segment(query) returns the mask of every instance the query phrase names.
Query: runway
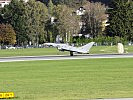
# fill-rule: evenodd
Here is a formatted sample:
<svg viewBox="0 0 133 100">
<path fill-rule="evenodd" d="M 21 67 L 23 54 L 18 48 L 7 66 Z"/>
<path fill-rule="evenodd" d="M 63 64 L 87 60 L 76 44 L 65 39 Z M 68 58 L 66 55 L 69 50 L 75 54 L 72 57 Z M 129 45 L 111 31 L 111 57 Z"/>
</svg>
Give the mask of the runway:
<svg viewBox="0 0 133 100">
<path fill-rule="evenodd" d="M 0 62 L 9 62 L 24 61 L 28 61 L 43 60 L 60 60 L 75 59 L 90 59 L 105 58 L 133 58 L 133 54 L 90 54 L 86 55 L 76 55 L 72 56 L 66 55 L 58 55 L 44 56 L 27 56 L 13 57 L 0 57 Z"/>
</svg>

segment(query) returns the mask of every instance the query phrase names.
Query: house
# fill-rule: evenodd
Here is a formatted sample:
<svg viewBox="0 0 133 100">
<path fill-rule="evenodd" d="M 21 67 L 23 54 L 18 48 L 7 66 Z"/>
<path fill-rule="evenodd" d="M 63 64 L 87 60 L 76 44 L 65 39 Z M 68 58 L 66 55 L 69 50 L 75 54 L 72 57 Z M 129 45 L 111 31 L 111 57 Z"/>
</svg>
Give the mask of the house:
<svg viewBox="0 0 133 100">
<path fill-rule="evenodd" d="M 111 24 L 108 23 L 108 19 L 109 15 L 108 14 L 105 15 L 106 17 L 107 18 L 102 21 L 102 31 L 104 31 L 107 26 Z"/>
<path fill-rule="evenodd" d="M 80 7 L 76 12 L 76 14 L 80 16 L 84 15 L 86 10 L 82 7 Z"/>
<path fill-rule="evenodd" d="M 2 8 L 6 5 L 7 5 L 12 1 L 10 0 L 0 0 L 0 8 Z M 24 0 L 24 2 L 28 2 L 28 0 Z"/>
<path fill-rule="evenodd" d="M 2 8 L 6 5 L 7 5 L 12 1 L 10 0 L 0 0 L 0 8 Z"/>
</svg>

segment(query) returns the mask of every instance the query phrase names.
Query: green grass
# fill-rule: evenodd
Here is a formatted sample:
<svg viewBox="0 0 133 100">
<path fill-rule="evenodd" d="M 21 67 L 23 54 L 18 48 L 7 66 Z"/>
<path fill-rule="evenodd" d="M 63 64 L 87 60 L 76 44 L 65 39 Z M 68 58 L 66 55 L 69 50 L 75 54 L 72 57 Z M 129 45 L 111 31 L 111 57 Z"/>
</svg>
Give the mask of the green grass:
<svg viewBox="0 0 133 100">
<path fill-rule="evenodd" d="M 34 61 L 20 62 L 16 62 L 0 63 L 0 90 L 1 92 L 12 91 L 14 92 L 17 98 L 14 100 L 67 100 L 71 99 L 76 100 L 74 99 L 81 100 L 79 99 L 98 98 L 116 98 L 133 97 L 133 59 L 131 58 L 125 58 L 121 59 L 95 59 L 77 60 L 73 60 L 51 61 Z"/>
<path fill-rule="evenodd" d="M 46 55 L 69 55 L 69 52 L 60 52 L 55 48 L 30 48 L 28 49 L 23 49 L 9 50 L 0 50 L 0 57 L 17 56 L 31 56 Z M 117 47 L 115 46 L 93 46 L 90 50 L 90 54 L 99 54 L 104 53 L 108 54 L 106 53 L 110 54 L 113 53 L 117 53 Z M 133 53 L 133 46 L 125 46 L 125 48 L 126 54 L 127 52 L 129 53 Z"/>
<path fill-rule="evenodd" d="M 93 46 L 91 50 L 90 48 L 90 53 L 93 54 L 97 53 L 98 54 L 104 54 L 102 53 L 106 54 L 105 53 L 107 54 L 118 53 L 117 48 L 117 46 Z M 124 46 L 125 53 L 133 53 L 133 46 Z"/>
<path fill-rule="evenodd" d="M 31 56 L 46 55 L 63 55 L 68 53 L 66 52 L 60 52 L 55 48 L 29 48 L 27 49 L 17 49 L 7 50 L 9 49 L 5 50 L 0 50 L 0 57 L 17 56 Z"/>
<path fill-rule="evenodd" d="M 115 46 L 93 46 L 90 50 L 91 55 L 92 54 L 97 53 L 95 54 L 100 54 L 104 53 L 108 54 L 113 53 L 117 53 L 117 47 Z"/>
</svg>

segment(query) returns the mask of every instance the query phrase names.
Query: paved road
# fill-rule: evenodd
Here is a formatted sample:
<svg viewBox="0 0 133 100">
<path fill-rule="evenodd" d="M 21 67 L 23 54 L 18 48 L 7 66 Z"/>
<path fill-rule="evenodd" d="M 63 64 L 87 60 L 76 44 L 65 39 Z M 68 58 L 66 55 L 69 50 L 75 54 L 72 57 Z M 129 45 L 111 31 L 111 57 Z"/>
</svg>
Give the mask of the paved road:
<svg viewBox="0 0 133 100">
<path fill-rule="evenodd" d="M 77 55 L 73 56 L 65 55 L 60 55 L 46 56 L 30 56 L 16 57 L 0 57 L 0 62 L 6 62 L 21 61 L 26 61 L 41 60 L 59 60 L 74 59 L 85 59 L 100 58 L 133 58 L 133 54 L 120 54 L 122 55 L 118 54 L 91 54 L 89 55 Z"/>
</svg>

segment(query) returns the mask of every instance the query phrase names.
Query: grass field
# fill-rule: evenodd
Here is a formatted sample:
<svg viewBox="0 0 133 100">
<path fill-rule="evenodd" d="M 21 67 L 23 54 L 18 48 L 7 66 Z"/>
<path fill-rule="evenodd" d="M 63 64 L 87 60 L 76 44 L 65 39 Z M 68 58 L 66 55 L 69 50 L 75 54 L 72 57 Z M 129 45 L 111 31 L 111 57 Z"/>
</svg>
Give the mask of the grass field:
<svg viewBox="0 0 133 100">
<path fill-rule="evenodd" d="M 0 63 L 0 90 L 1 92 L 12 91 L 14 92 L 17 98 L 14 100 L 74 100 L 78 100 L 92 98 L 114 98 L 129 97 L 133 97 L 133 59 L 131 58 L 124 58 L 122 59 L 95 59 L 77 60 L 73 60 L 51 61 L 34 61 L 20 62 L 16 62 Z"/>
<path fill-rule="evenodd" d="M 69 52 L 60 52 L 55 48 L 31 48 L 27 49 L 23 49 L 9 50 L 0 50 L 0 57 L 15 56 L 31 56 L 46 55 L 69 55 Z M 94 54 L 107 53 L 117 53 L 117 47 L 115 46 L 93 46 L 90 51 L 90 54 Z M 133 46 L 125 46 L 125 50 L 126 54 L 127 52 L 129 53 L 133 53 Z"/>
<path fill-rule="evenodd" d="M 60 52 L 55 48 L 29 48 L 27 49 L 19 49 L 5 50 L 0 50 L 0 57 L 16 56 L 31 56 L 46 55 L 61 55 L 68 54 L 68 52 Z"/>
</svg>

